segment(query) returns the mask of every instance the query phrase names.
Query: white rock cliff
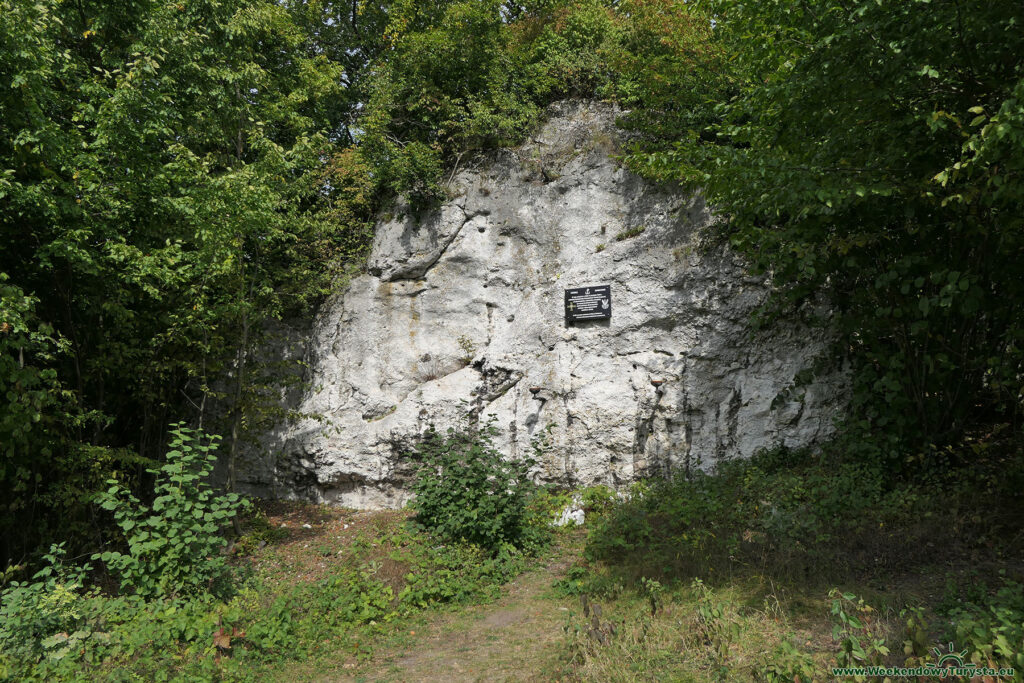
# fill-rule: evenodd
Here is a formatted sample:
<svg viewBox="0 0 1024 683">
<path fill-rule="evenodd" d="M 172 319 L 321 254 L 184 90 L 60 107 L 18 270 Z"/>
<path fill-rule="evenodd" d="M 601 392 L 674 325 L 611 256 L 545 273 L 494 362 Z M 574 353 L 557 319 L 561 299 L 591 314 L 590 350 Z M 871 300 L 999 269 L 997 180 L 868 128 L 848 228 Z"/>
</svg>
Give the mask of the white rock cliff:
<svg viewBox="0 0 1024 683">
<path fill-rule="evenodd" d="M 621 167 L 610 155 L 619 143 L 612 108 L 590 103 L 565 103 L 552 107 L 548 123 L 522 147 L 496 154 L 452 178 L 453 198 L 430 216 L 395 216 L 379 223 L 367 270 L 325 304 L 300 349 L 307 363 L 306 389 L 293 408 L 322 417 L 278 425 L 240 467 L 240 485 L 252 492 L 366 508 L 398 506 L 405 501 L 408 467 L 402 452 L 430 423 L 442 430 L 466 417 L 496 416 L 501 450 L 512 458 L 531 452 L 531 440 L 549 429 L 550 446 L 536 473 L 540 480 L 579 485 L 602 483 L 617 487 L 644 475 L 674 469 L 708 469 L 725 457 L 748 457 L 761 447 L 810 445 L 828 436 L 845 394 L 844 374 L 837 369 L 802 382 L 824 347 L 823 333 L 792 324 L 752 333 L 749 318 L 768 293 L 764 278 L 746 275 L 741 261 L 722 247 L 701 248 L 701 234 L 715 220 L 700 198 L 653 186 Z M 614 309 L 610 320 L 565 325 L 563 289 L 610 283 Z"/>
</svg>

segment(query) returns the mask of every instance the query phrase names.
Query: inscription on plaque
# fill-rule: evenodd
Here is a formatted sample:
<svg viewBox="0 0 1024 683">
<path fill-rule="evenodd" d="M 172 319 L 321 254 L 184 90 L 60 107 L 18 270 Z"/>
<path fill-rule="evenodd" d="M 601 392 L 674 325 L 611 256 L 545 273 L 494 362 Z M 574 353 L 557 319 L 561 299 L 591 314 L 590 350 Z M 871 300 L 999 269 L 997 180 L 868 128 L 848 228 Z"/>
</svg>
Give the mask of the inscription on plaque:
<svg viewBox="0 0 1024 683">
<path fill-rule="evenodd" d="M 607 319 L 611 318 L 611 289 L 609 285 L 565 289 L 565 316 L 567 324 L 584 321 Z"/>
</svg>

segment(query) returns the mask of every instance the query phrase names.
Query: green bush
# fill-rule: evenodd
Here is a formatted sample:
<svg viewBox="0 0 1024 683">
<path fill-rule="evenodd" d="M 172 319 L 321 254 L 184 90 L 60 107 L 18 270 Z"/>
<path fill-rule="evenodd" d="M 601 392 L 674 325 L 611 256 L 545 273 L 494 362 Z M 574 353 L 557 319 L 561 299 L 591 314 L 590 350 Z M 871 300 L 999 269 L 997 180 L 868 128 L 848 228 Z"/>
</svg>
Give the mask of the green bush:
<svg viewBox="0 0 1024 683">
<path fill-rule="evenodd" d="M 1024 669 L 1024 585 L 1008 582 L 987 605 L 980 607 L 974 605 L 954 609 L 950 615 L 953 626 L 948 634 L 948 640 L 968 652 L 965 661 L 994 668 L 1014 668 L 1020 674 Z"/>
<path fill-rule="evenodd" d="M 445 539 L 452 541 L 463 540 L 494 552 L 506 543 L 521 548 L 529 546 L 537 526 L 531 523 L 530 502 L 537 489 L 527 475 L 535 462 L 533 458 L 506 460 L 493 446 L 494 427 L 493 420 L 484 425 L 461 430 L 449 429 L 445 436 L 431 428 L 417 447 L 414 455 L 419 462 L 416 478 L 412 488 L 416 496 L 411 506 L 415 509 L 417 522 L 425 528 Z"/>
<path fill-rule="evenodd" d="M 531 499 L 530 508 L 533 513 L 545 519 L 549 525 L 554 521 L 558 519 L 563 510 L 568 506 L 573 504 L 573 496 L 572 492 L 551 484 L 540 486 Z"/>
<path fill-rule="evenodd" d="M 672 573 L 701 573 L 705 560 L 713 565 L 727 555 L 743 522 L 735 493 L 742 485 L 739 468 L 732 468 L 716 478 L 699 472 L 692 477 L 679 476 L 669 479 L 652 481 L 646 495 L 636 496 L 615 506 L 590 529 L 586 552 L 588 558 L 624 564 L 634 564 L 638 559 L 651 566 L 639 570 L 646 574 L 657 565 L 656 575 Z M 685 570 L 678 562 L 691 560 L 696 564 Z"/>
<path fill-rule="evenodd" d="M 699 188 L 724 217 L 721 233 L 757 272 L 770 276 L 774 291 L 765 312 L 791 314 L 808 311 L 810 302 L 828 300 L 829 327 L 836 335 L 830 358 L 845 358 L 852 386 L 845 429 L 888 451 L 895 468 L 915 451 L 955 444 L 966 435 L 1008 422 L 1019 432 L 1024 371 L 1024 280 L 1019 277 L 1024 219 L 1024 193 L 1018 169 L 1024 166 L 1024 89 L 1022 72 L 1024 5 L 1017 0 L 990 0 L 973 4 L 967 13 L 962 3 L 823 0 L 795 3 L 712 0 L 695 4 L 717 17 L 709 47 L 695 52 L 706 67 L 694 69 L 681 59 L 663 79 L 653 59 L 651 82 L 640 81 L 640 101 L 630 117 L 647 140 L 665 135 L 650 152 L 629 160 L 634 169 L 664 180 L 680 180 Z M 674 73 L 715 73 L 694 90 L 714 116 L 707 123 L 675 117 Z M 645 51 L 651 58 L 673 42 L 666 40 Z"/>
<path fill-rule="evenodd" d="M 916 607 L 900 613 L 906 618 L 905 639 L 903 643 L 904 654 L 908 655 L 904 666 L 916 666 L 936 661 L 934 632 L 940 632 L 939 644 L 952 643 L 956 652 L 963 653 L 963 661 L 968 664 L 993 668 L 1013 668 L 1017 672 L 1013 680 L 1020 680 L 1024 665 L 1024 585 L 1013 581 L 1006 581 L 1004 586 L 992 595 L 985 595 L 978 600 L 966 601 L 951 610 L 938 609 L 947 617 L 945 628 L 936 628 L 928 622 L 925 610 Z"/>
<path fill-rule="evenodd" d="M 322 576 L 298 578 L 293 574 L 253 574 L 229 600 L 207 593 L 176 597 L 111 596 L 83 588 L 85 567 L 68 567 L 62 562 L 63 548 L 54 548 L 48 566 L 29 583 L 12 583 L 3 594 L 0 610 L 0 681 L 76 681 L 92 678 L 107 680 L 256 680 L 268 663 L 302 659 L 322 652 L 326 640 L 343 656 L 368 657 L 378 636 L 394 631 L 396 620 L 438 603 L 465 603 L 495 598 L 501 586 L 524 568 L 524 554 L 506 543 L 497 553 L 464 543 L 437 544 L 435 537 L 401 526 L 360 538 L 345 549 L 346 560 L 327 565 Z M 219 652 L 212 638 L 221 629 L 233 635 L 229 648 Z"/>
<path fill-rule="evenodd" d="M 829 592 L 833 640 L 839 644 L 839 654 L 837 662 L 840 667 L 856 667 L 883 664 L 890 651 L 875 619 L 875 610 L 862 599 L 851 593 L 844 593 L 836 588 Z M 861 676 L 854 680 L 862 680 Z"/>
<path fill-rule="evenodd" d="M 83 635 L 79 628 L 83 615 L 81 591 L 89 565 L 78 567 L 64 565 L 65 550 L 62 544 L 53 546 L 45 557 L 46 565 L 34 575 L 32 582 L 11 582 L 0 597 L 0 680 L 6 680 L 13 663 L 19 661 L 35 662 L 44 657 L 61 658 Z"/>
<path fill-rule="evenodd" d="M 593 520 L 611 510 L 614 506 L 617 500 L 616 493 L 606 485 L 598 485 L 587 487 L 579 491 L 580 502 L 586 514 L 586 520 Z"/>
<path fill-rule="evenodd" d="M 832 460 L 806 451 L 794 452 L 783 449 L 759 454 L 750 460 L 721 462 L 714 474 L 695 472 L 645 482 L 644 490 L 615 505 L 591 527 L 586 552 L 591 559 L 607 561 L 645 574 L 715 577 L 746 567 L 764 569 L 798 578 L 837 578 L 855 570 L 872 570 L 927 560 L 926 543 L 937 533 L 945 533 L 953 515 L 964 517 L 963 508 L 949 503 L 954 500 L 970 502 L 971 483 L 954 473 L 945 474 L 944 485 L 898 480 L 879 463 Z M 941 502 L 928 492 L 942 489 L 947 497 Z M 971 530 L 961 534 L 964 543 L 974 543 Z"/>
<path fill-rule="evenodd" d="M 156 476 L 154 501 L 148 508 L 116 481 L 99 498 L 102 508 L 113 511 L 115 520 L 127 538 L 128 552 L 107 551 L 93 555 L 94 560 L 101 560 L 120 579 L 122 590 L 144 596 L 176 596 L 209 592 L 222 595 L 230 589 L 228 564 L 222 551 L 227 542 L 221 532 L 248 503 L 236 494 L 217 495 L 206 482 L 214 467 L 216 443 L 220 437 L 189 429 L 180 423 L 171 426 L 171 440 L 165 463 L 158 469 L 148 471 Z"/>
<path fill-rule="evenodd" d="M 800 683 L 814 681 L 815 667 L 813 658 L 810 654 L 803 652 L 792 642 L 784 639 L 775 649 L 769 658 L 755 675 L 755 679 L 767 683 Z"/>
</svg>

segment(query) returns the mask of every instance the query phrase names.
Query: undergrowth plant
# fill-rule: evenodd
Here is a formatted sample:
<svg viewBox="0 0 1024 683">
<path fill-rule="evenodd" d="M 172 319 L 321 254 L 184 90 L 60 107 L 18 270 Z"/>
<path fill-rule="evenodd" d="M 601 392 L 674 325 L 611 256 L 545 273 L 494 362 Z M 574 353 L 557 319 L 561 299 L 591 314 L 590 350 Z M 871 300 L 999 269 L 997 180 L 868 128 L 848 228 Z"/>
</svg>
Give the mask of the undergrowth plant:
<svg viewBox="0 0 1024 683">
<path fill-rule="evenodd" d="M 756 680 L 762 680 L 766 683 L 809 683 L 814 680 L 816 671 L 814 659 L 810 654 L 803 652 L 790 640 L 782 640 L 768 659 L 757 673 Z"/>
<path fill-rule="evenodd" d="M 204 592 L 172 596 L 110 595 L 88 587 L 85 574 L 89 566 L 77 567 L 64 561 L 63 548 L 55 547 L 44 568 L 29 582 L 11 582 L 0 597 L 0 681 L 161 680 L 184 681 L 262 681 L 266 666 L 328 654 L 334 660 L 365 662 L 376 648 L 380 638 L 401 629 L 402 620 L 433 605 L 471 603 L 495 599 L 502 585 L 525 568 L 524 554 L 507 544 L 496 553 L 462 542 L 438 544 L 436 538 L 404 525 L 397 519 L 358 532 L 350 543 L 324 555 L 317 551 L 315 563 L 321 571 L 305 576 L 277 565 L 283 557 L 294 559 L 294 550 L 274 548 L 280 538 L 259 548 L 264 559 L 278 558 L 255 570 L 229 598 Z M 266 521 L 246 532 L 266 539 Z M 257 546 L 252 541 L 236 544 L 235 549 Z"/>
<path fill-rule="evenodd" d="M 249 505 L 235 493 L 218 494 L 206 483 L 216 460 L 215 452 L 220 436 L 208 435 L 179 423 L 171 426 L 171 440 L 165 463 L 158 469 L 148 470 L 156 477 L 154 500 L 150 506 L 145 505 L 120 483 L 112 480 L 109 489 L 99 497 L 101 507 L 112 512 L 127 541 L 128 552 L 107 551 L 93 555 L 93 560 L 101 560 L 120 580 L 122 591 L 148 597 L 165 595 L 176 596 L 210 592 L 220 595 L 230 592 L 229 569 L 223 550 L 227 542 L 222 532 L 236 515 Z"/>
<path fill-rule="evenodd" d="M 12 581 L 0 597 L 0 680 L 7 680 L 12 661 L 35 661 L 43 657 L 63 658 L 68 647 L 77 643 L 83 635 L 79 628 L 82 617 L 82 591 L 87 573 L 91 569 L 88 564 L 80 566 L 66 564 L 64 544 L 52 546 L 49 553 L 44 556 L 45 566 L 33 576 L 32 582 Z"/>
<path fill-rule="evenodd" d="M 412 487 L 415 495 L 412 505 L 416 512 L 416 522 L 443 538 L 453 541 L 464 540 L 496 553 L 505 544 L 522 549 L 533 547 L 542 542 L 546 529 L 546 523 L 531 523 L 530 501 L 538 489 L 527 475 L 536 461 L 529 457 L 519 460 L 506 459 L 494 448 L 493 439 L 496 429 L 492 420 L 485 424 L 460 430 L 450 429 L 444 435 L 431 428 L 414 451 L 419 463 L 416 479 Z"/>
<path fill-rule="evenodd" d="M 1024 675 L 1024 584 L 1008 581 L 991 599 L 985 600 L 983 605 L 969 605 L 953 609 L 950 614 L 952 625 L 947 634 L 947 640 L 955 643 L 957 647 L 967 651 L 965 662 L 992 668 L 1014 668 L 1018 679 Z"/>
<path fill-rule="evenodd" d="M 756 454 L 749 460 L 722 461 L 713 473 L 676 471 L 667 478 L 649 480 L 627 499 L 616 500 L 589 530 L 586 554 L 589 560 L 606 562 L 630 581 L 646 575 L 687 580 L 697 576 L 713 581 L 740 574 L 770 573 L 774 578 L 833 584 L 864 572 L 894 572 L 930 563 L 929 545 L 936 536 L 949 537 L 950 528 L 957 531 L 949 540 L 964 552 L 987 547 L 1006 548 L 1005 552 L 1015 552 L 1018 501 L 1015 474 L 1019 467 L 978 459 L 968 467 L 954 467 L 913 478 L 900 478 L 879 461 L 859 460 L 832 443 L 821 452 L 781 448 Z M 975 492 L 980 489 L 1006 506 L 1007 515 L 986 514 L 992 503 L 983 504 Z"/>
<path fill-rule="evenodd" d="M 697 632 L 705 645 L 710 648 L 719 664 L 724 664 L 729 658 L 730 645 L 739 636 L 739 627 L 733 615 L 735 608 L 729 601 L 718 597 L 699 579 L 694 579 L 690 586 L 696 597 Z"/>
<path fill-rule="evenodd" d="M 832 636 L 840 648 L 837 663 L 841 667 L 859 667 L 882 664 L 890 652 L 883 632 L 878 626 L 877 612 L 862 599 L 851 593 L 845 593 L 833 588 L 829 594 L 831 601 L 830 611 L 833 623 Z M 859 675 L 855 680 L 866 680 Z"/>
</svg>

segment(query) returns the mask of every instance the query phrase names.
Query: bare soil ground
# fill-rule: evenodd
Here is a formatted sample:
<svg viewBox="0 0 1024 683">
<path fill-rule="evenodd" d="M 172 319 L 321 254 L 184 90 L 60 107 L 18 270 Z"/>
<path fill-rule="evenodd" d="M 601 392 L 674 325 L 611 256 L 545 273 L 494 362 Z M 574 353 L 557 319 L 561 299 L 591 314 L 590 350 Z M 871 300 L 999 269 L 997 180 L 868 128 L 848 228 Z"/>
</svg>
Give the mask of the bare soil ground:
<svg viewBox="0 0 1024 683">
<path fill-rule="evenodd" d="M 456 611 L 432 611 L 419 616 L 408 628 L 379 646 L 369 662 L 357 664 L 349 658 L 334 662 L 324 658 L 292 667 L 279 673 L 278 680 L 344 683 L 416 681 L 454 683 L 481 681 L 531 681 L 552 680 L 551 672 L 556 670 L 560 644 L 564 641 L 563 627 L 573 600 L 555 596 L 551 590 L 552 583 L 562 577 L 580 550 L 583 536 L 564 538 L 546 562 L 525 572 L 504 587 L 502 596 L 493 603 L 460 608 Z"/>
<path fill-rule="evenodd" d="M 543 671 L 556 662 L 556 647 L 561 641 L 567 607 L 548 596 L 551 584 L 567 566 L 557 562 L 528 572 L 509 585 L 504 596 L 495 604 L 474 607 L 462 612 L 445 614 L 426 624 L 416 634 L 416 641 L 381 653 L 368 668 L 349 677 L 325 677 L 323 681 L 405 681 L 446 682 L 543 680 Z"/>
</svg>

